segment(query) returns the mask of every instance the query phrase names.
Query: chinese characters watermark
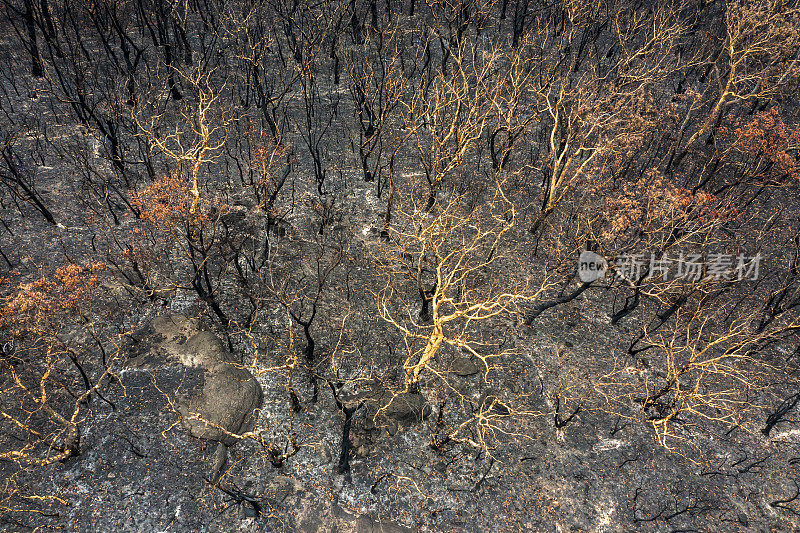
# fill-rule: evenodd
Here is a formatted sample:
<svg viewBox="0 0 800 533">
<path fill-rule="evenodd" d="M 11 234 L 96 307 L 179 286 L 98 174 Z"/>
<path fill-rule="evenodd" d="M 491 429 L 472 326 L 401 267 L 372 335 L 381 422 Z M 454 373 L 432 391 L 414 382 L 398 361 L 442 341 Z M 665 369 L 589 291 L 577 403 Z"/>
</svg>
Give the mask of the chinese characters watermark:
<svg viewBox="0 0 800 533">
<path fill-rule="evenodd" d="M 684 279 L 689 281 L 712 280 L 718 281 L 727 280 L 758 280 L 762 257 L 760 253 L 752 256 L 719 253 L 697 254 L 685 254 L 681 252 L 678 257 L 671 257 L 666 256 L 658 257 L 653 253 L 648 256 L 641 254 L 634 254 L 622 255 L 615 257 L 614 264 L 617 277 L 631 281 L 643 281 L 677 279 Z"/>
<path fill-rule="evenodd" d="M 689 281 L 711 280 L 720 281 L 758 280 L 762 257 L 760 253 L 752 256 L 720 253 L 696 254 L 685 254 L 681 252 L 677 257 L 657 256 L 653 253 L 648 254 L 627 254 L 616 256 L 610 268 L 605 258 L 593 252 L 585 251 L 580 254 L 578 268 L 579 278 L 585 283 L 604 278 L 607 270 L 612 269 L 615 273 L 617 278 L 635 282 L 659 280 L 682 279 Z"/>
</svg>

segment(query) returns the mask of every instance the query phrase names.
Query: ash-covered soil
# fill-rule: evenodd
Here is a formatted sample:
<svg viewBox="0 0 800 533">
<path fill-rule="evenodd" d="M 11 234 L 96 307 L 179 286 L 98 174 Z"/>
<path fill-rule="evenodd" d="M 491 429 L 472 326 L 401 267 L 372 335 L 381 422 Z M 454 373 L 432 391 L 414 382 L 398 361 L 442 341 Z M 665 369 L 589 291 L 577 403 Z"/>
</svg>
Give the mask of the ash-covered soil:
<svg viewBox="0 0 800 533">
<path fill-rule="evenodd" d="M 797 75 L 798 11 L 791 2 L 646 2 L 601 3 L 325 1 L 63 2 L 8 0 L 0 25 L 0 518 L 1 531 L 233 532 L 792 531 L 800 529 L 800 432 L 796 421 L 800 242 Z M 654 276 L 623 280 L 610 268 L 605 278 L 584 284 L 577 279 L 578 254 L 588 249 L 606 257 L 640 253 L 645 259 L 716 253 L 762 258 L 760 277 L 678 279 Z"/>
</svg>

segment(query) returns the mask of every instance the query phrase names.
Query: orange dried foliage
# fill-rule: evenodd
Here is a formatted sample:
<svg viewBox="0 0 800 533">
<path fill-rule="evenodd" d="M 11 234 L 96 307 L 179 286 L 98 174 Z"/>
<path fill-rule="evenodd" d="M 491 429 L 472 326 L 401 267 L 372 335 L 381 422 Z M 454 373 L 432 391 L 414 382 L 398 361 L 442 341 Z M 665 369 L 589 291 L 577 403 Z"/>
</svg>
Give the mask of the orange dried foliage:
<svg viewBox="0 0 800 533">
<path fill-rule="evenodd" d="M 645 235 L 677 227 L 691 229 L 726 220 L 735 215 L 735 210 L 724 204 L 714 195 L 704 191 L 699 191 L 693 194 L 690 190 L 667 182 L 662 174 L 656 169 L 651 169 L 637 181 L 625 183 L 620 191 L 606 198 L 603 213 L 609 224 L 602 234 L 603 239 L 612 240 L 631 230 L 639 230 Z"/>
<path fill-rule="evenodd" d="M 770 163 L 768 170 L 771 176 L 781 179 L 800 181 L 800 164 L 795 156 L 789 152 L 797 150 L 800 145 L 800 129 L 794 128 L 786 124 L 776 107 L 769 110 L 757 113 L 754 119 L 747 121 L 740 119 L 731 119 L 732 128 L 724 127 L 720 128 L 721 138 L 728 140 L 733 143 L 734 148 L 740 153 L 758 158 L 762 158 Z"/>
<path fill-rule="evenodd" d="M 140 191 L 130 193 L 133 205 L 140 211 L 140 218 L 155 228 L 160 228 L 172 231 L 189 223 L 190 213 L 192 202 L 191 190 L 188 183 L 178 176 L 171 174 L 158 179 Z M 210 222 L 214 215 L 224 214 L 229 207 L 215 198 L 201 195 L 196 212 L 191 223 L 204 226 Z M 135 229 L 131 230 L 136 233 L 141 230 Z"/>
<path fill-rule="evenodd" d="M 73 264 L 57 269 L 51 281 L 44 277 L 32 282 L 20 284 L 13 293 L 5 298 L 0 306 L 0 328 L 10 332 L 12 336 L 19 337 L 27 332 L 42 334 L 46 325 L 54 323 L 64 317 L 82 312 L 92 300 L 95 290 L 100 284 L 100 273 L 107 269 L 105 264 L 97 262 L 84 265 Z"/>
<path fill-rule="evenodd" d="M 172 227 L 183 223 L 187 220 L 191 203 L 190 190 L 187 183 L 175 175 L 167 175 L 155 181 L 141 191 L 132 193 L 132 203 L 140 212 L 140 218 L 151 224 L 158 226 L 165 225 Z"/>
</svg>

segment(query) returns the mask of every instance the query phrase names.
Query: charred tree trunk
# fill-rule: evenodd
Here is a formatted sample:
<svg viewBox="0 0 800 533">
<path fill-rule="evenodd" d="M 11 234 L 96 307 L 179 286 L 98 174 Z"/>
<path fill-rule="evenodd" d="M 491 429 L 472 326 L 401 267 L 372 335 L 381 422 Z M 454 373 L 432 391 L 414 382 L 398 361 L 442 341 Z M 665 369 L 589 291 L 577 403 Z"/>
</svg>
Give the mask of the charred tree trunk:
<svg viewBox="0 0 800 533">
<path fill-rule="evenodd" d="M 328 381 L 330 387 L 337 406 L 344 416 L 344 421 L 342 429 L 341 447 L 339 459 L 337 467 L 337 473 L 346 475 L 350 480 L 350 458 L 352 447 L 352 443 L 350 439 L 350 434 L 352 426 L 352 418 L 356 411 L 364 405 L 363 401 L 349 407 L 342 402 L 339 398 L 336 386 L 332 382 Z"/>
<path fill-rule="evenodd" d="M 800 393 L 796 393 L 782 402 L 767 418 L 766 424 L 762 431 L 763 434 L 768 437 L 772 429 L 779 423 L 784 420 L 785 415 L 795 407 L 800 401 Z"/>
<path fill-rule="evenodd" d="M 28 36 L 28 50 L 31 60 L 31 74 L 36 77 L 43 77 L 43 69 L 37 41 L 36 28 L 32 0 L 24 0 L 24 11 L 23 16 Z"/>
<path fill-rule="evenodd" d="M 545 302 L 536 306 L 530 315 L 525 320 L 526 325 L 531 325 L 535 319 L 539 317 L 543 312 L 558 305 L 570 302 L 576 298 L 591 286 L 591 282 L 586 282 L 568 294 L 563 295 L 548 302 Z"/>
<path fill-rule="evenodd" d="M 436 292 L 437 286 L 435 282 L 431 289 L 427 290 L 420 286 L 419 289 L 419 294 L 421 303 L 421 307 L 419 315 L 419 319 L 423 322 L 430 322 L 432 318 L 430 314 L 430 302 Z"/>
</svg>

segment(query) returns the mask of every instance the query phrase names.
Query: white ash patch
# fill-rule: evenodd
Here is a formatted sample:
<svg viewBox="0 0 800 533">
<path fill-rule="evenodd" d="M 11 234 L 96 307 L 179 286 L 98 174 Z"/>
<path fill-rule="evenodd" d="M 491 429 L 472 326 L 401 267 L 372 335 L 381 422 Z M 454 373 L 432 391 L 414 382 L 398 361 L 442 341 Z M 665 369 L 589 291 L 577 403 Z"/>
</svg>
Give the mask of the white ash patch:
<svg viewBox="0 0 800 533">
<path fill-rule="evenodd" d="M 792 440 L 796 440 L 800 439 L 800 427 L 795 429 L 785 430 L 780 432 L 774 433 L 770 440 L 783 440 L 787 439 Z"/>
<path fill-rule="evenodd" d="M 629 445 L 624 441 L 619 439 L 605 438 L 600 438 L 598 442 L 593 445 L 592 449 L 596 452 L 608 451 Z"/>
<path fill-rule="evenodd" d="M 597 530 L 601 532 L 610 531 L 614 531 L 612 517 L 616 510 L 615 506 L 611 502 L 605 501 L 602 505 L 594 507 L 597 514 Z"/>
</svg>

